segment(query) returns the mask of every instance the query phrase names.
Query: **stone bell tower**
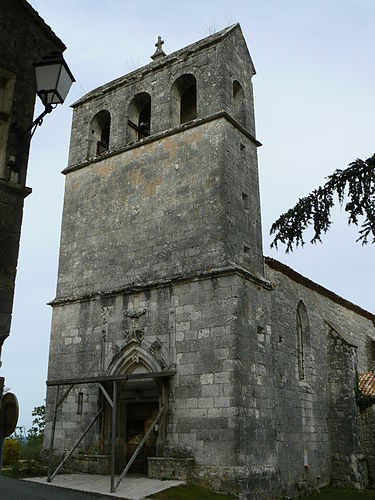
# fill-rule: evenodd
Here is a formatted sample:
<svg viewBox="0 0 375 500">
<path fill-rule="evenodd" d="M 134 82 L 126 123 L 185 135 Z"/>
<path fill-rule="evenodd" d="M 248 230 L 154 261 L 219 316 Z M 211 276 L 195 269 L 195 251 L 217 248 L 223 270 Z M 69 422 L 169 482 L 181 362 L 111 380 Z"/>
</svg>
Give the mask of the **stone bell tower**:
<svg viewBox="0 0 375 500">
<path fill-rule="evenodd" d="M 169 55 L 164 54 L 160 37 L 150 64 L 94 90 L 75 103 L 68 167 L 64 171 L 66 180 L 57 292 L 54 298 L 48 381 L 90 377 L 105 383 L 111 377 L 140 373 L 168 374 L 160 384 L 157 377 L 125 381 L 117 390 L 118 410 L 116 438 L 116 463 L 122 466 L 127 462 L 137 440 L 161 404 L 166 406 L 158 429 L 138 461 L 139 470 L 158 476 L 159 465 L 189 458 L 194 462 L 194 473 L 203 476 L 237 477 L 242 466 L 247 465 L 240 440 L 241 388 L 238 369 L 243 351 L 240 331 L 246 315 L 243 296 L 249 296 L 255 309 L 261 290 L 268 286 L 264 279 L 257 163 L 252 83 L 255 71 L 239 25 L 237 24 Z M 57 413 L 54 447 L 60 453 L 74 441 L 105 399 L 97 386 L 77 383 Z M 109 443 L 111 421 L 109 408 L 104 408 L 91 437 L 84 444 L 86 467 L 104 472 L 111 453 Z M 47 392 L 47 444 L 53 416 L 53 386 Z"/>
</svg>

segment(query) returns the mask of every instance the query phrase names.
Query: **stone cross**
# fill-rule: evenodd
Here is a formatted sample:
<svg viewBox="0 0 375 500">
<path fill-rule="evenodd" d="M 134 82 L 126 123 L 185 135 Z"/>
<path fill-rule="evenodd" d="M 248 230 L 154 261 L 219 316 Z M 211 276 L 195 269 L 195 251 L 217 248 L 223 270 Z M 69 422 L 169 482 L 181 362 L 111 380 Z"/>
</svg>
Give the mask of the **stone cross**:
<svg viewBox="0 0 375 500">
<path fill-rule="evenodd" d="M 165 43 L 164 42 L 161 38 L 161 36 L 158 36 L 157 42 L 155 45 L 156 49 L 155 53 L 150 57 L 154 60 L 155 60 L 161 57 L 165 57 L 166 55 L 163 50 L 161 46 Z"/>
</svg>

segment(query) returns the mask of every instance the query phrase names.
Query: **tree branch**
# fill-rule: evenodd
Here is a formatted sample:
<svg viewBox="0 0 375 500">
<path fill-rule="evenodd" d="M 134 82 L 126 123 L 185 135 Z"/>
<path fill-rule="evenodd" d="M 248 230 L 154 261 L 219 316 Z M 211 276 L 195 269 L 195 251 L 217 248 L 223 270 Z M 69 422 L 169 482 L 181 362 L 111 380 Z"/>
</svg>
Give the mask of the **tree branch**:
<svg viewBox="0 0 375 500">
<path fill-rule="evenodd" d="M 321 236 L 327 232 L 331 225 L 331 210 L 334 205 L 334 197 L 336 193 L 341 207 L 346 197 L 348 200 L 344 208 L 348 215 L 348 223 L 360 226 L 358 241 L 365 245 L 372 238 L 371 243 L 375 243 L 375 154 L 365 161 L 358 159 L 349 164 L 348 168 L 344 170 L 339 169 L 329 176 L 327 182 L 313 191 L 306 197 L 300 198 L 295 206 L 282 215 L 272 224 L 270 233 L 275 235 L 270 247 L 278 248 L 279 243 L 285 244 L 287 253 L 300 245 L 304 246 L 305 242 L 303 236 L 305 230 L 312 225 L 314 230 L 314 235 L 310 242 L 312 243 L 321 242 Z M 359 225 L 359 217 L 364 217 L 363 222 Z"/>
</svg>

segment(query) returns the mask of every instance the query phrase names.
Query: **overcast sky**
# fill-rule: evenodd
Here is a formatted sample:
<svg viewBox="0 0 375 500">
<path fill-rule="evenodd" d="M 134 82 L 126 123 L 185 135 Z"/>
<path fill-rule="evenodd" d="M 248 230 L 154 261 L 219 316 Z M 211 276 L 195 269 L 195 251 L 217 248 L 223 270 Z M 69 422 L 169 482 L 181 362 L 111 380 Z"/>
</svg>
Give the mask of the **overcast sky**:
<svg viewBox="0 0 375 500">
<path fill-rule="evenodd" d="M 32 407 L 44 403 L 51 315 L 51 308 L 45 304 L 55 296 L 64 178 L 60 172 L 66 167 L 72 112 L 69 105 L 90 90 L 150 62 L 157 36 L 161 35 L 165 42 L 163 49 L 170 53 L 235 22 L 240 23 L 257 71 L 254 80 L 257 138 L 264 144 L 259 150 L 259 162 L 264 244 L 264 254 L 275 257 L 315 281 L 369 310 L 374 311 L 374 246 L 363 247 L 356 243 L 356 230 L 347 226 L 344 214 L 337 210 L 333 227 L 322 245 L 308 245 L 286 256 L 282 248 L 278 252 L 270 250 L 269 227 L 278 215 L 294 204 L 298 198 L 323 182 L 325 177 L 336 168 L 342 168 L 358 157 L 365 159 L 375 152 L 374 130 L 375 78 L 374 51 L 375 1 L 368 0 L 238 0 L 234 2 L 214 0 L 180 2 L 160 0 L 138 2 L 123 0 L 28 0 L 67 46 L 65 57 L 77 81 L 72 88 L 65 104 L 48 115 L 32 140 L 27 184 L 34 192 L 26 199 L 11 334 L 4 345 L 2 375 L 6 376 L 6 383 L 19 398 L 21 407 L 19 424 L 30 427 Z"/>
</svg>

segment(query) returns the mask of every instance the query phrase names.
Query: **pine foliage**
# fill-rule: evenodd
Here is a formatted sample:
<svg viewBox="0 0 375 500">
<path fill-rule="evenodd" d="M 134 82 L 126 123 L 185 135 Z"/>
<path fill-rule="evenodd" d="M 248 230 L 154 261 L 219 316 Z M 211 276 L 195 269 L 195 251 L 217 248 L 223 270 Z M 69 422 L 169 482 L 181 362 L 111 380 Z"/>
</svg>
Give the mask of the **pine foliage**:
<svg viewBox="0 0 375 500">
<path fill-rule="evenodd" d="M 294 246 L 305 245 L 303 234 L 309 226 L 313 227 L 314 235 L 310 242 L 314 243 L 321 242 L 322 235 L 326 233 L 331 225 L 331 210 L 334 205 L 336 193 L 341 207 L 347 199 L 344 209 L 348 216 L 348 223 L 353 224 L 360 227 L 358 241 L 364 244 L 375 241 L 375 154 L 365 161 L 358 159 L 349 164 L 348 168 L 342 170 L 338 169 L 330 176 L 325 184 L 312 191 L 308 196 L 299 199 L 296 205 L 278 218 L 271 227 L 270 234 L 275 234 L 271 247 L 277 248 L 279 243 L 286 244 L 286 252 L 293 251 Z"/>
</svg>

